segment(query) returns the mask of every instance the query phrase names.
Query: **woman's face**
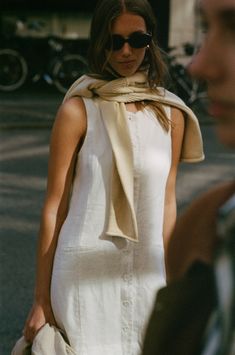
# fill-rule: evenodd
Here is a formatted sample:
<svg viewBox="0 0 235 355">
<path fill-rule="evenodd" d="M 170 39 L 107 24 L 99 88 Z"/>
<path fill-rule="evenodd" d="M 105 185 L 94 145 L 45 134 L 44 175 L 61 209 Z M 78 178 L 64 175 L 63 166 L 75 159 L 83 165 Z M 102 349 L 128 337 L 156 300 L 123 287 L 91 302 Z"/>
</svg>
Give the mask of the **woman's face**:
<svg viewBox="0 0 235 355">
<path fill-rule="evenodd" d="M 126 41 L 121 48 L 116 50 L 107 50 L 106 53 L 108 60 L 109 64 L 115 72 L 124 77 L 133 75 L 137 71 L 141 65 L 144 59 L 147 45 L 142 48 L 134 48 Z M 134 33 L 147 33 L 146 25 L 144 19 L 140 16 L 130 13 L 124 13 L 117 17 L 114 21 L 111 28 L 111 35 L 119 35 L 126 39 L 130 37 Z"/>
</svg>

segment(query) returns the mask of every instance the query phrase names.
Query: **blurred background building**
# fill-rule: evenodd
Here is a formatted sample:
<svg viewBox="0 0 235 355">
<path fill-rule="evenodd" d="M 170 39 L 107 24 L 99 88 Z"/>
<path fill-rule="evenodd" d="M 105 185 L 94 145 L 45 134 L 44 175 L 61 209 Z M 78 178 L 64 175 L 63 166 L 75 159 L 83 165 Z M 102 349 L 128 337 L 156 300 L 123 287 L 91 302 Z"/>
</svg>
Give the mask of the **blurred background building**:
<svg viewBox="0 0 235 355">
<path fill-rule="evenodd" d="M 195 0 L 170 0 L 170 11 L 169 18 L 170 16 L 169 23 L 170 23 L 169 30 L 169 46 L 179 46 L 184 43 L 193 43 L 195 36 L 195 27 L 194 8 Z"/>
<path fill-rule="evenodd" d="M 97 0 L 82 1 L 80 0 L 59 0 L 55 1 L 51 0 L 32 1 L 28 0 L 1 0 L 0 8 L 1 12 L 1 31 L 9 35 L 14 32 L 20 36 L 30 36 L 41 37 L 51 35 L 62 36 L 65 38 L 74 38 L 83 39 L 88 37 L 89 33 L 90 21 L 95 4 Z M 158 34 L 160 43 L 163 48 L 170 46 L 180 45 L 185 42 L 193 42 L 194 30 L 193 7 L 194 1 L 190 0 L 149 0 L 153 8 L 157 18 L 158 24 Z"/>
<path fill-rule="evenodd" d="M 51 85 L 55 85 L 60 92 L 65 93 L 75 79 L 87 71 L 87 62 L 86 58 L 89 41 L 89 34 L 91 19 L 97 0 L 42 0 L 38 1 L 24 0 L 0 0 L 0 91 L 10 92 L 20 88 L 27 83 L 36 83 L 44 81 Z M 157 21 L 157 34 L 159 46 L 166 52 L 166 58 L 171 69 L 173 68 L 180 80 L 185 74 L 184 68 L 177 66 L 176 59 L 180 64 L 185 66 L 190 59 L 191 55 L 185 48 L 184 43 L 193 43 L 195 30 L 194 19 L 194 0 L 149 0 L 153 8 Z M 188 97 L 188 86 L 182 89 Z M 182 94 L 181 89 L 176 92 Z M 174 51 L 169 49 L 175 47 Z"/>
</svg>

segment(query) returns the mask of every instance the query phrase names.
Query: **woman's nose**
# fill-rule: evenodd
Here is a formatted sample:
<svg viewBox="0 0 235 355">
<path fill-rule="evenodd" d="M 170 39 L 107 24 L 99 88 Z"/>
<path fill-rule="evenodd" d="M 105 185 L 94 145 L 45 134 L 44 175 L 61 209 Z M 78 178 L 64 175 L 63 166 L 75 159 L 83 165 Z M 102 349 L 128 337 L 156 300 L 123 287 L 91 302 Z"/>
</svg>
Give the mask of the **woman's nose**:
<svg viewBox="0 0 235 355">
<path fill-rule="evenodd" d="M 122 54 L 124 55 L 128 55 L 132 53 L 132 48 L 129 44 L 128 42 L 125 42 L 122 48 Z"/>
</svg>

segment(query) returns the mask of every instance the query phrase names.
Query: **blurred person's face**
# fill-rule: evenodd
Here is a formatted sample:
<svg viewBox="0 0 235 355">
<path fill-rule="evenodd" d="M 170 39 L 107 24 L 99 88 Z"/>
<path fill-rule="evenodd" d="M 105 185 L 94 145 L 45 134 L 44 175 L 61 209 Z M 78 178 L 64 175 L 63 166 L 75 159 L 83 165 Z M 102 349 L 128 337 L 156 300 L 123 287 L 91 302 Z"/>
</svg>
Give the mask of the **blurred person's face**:
<svg viewBox="0 0 235 355">
<path fill-rule="evenodd" d="M 235 147 L 235 0 L 199 0 L 198 2 L 202 25 L 204 32 L 204 37 L 199 51 L 193 59 L 188 69 L 192 75 L 207 82 L 208 87 L 209 107 L 209 113 L 218 121 L 217 130 L 218 136 L 221 141 L 229 146 Z"/>
</svg>

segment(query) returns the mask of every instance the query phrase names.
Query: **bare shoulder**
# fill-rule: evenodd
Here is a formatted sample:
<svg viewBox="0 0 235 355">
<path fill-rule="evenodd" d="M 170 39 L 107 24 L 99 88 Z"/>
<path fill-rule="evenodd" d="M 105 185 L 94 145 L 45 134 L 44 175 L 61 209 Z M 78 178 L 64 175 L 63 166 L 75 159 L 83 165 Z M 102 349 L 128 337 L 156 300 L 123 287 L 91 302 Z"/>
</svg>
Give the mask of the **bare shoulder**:
<svg viewBox="0 0 235 355">
<path fill-rule="evenodd" d="M 79 120 L 80 123 L 85 123 L 86 121 L 86 110 L 84 102 L 81 97 L 73 97 L 68 99 L 60 106 L 60 107 L 57 114 L 57 117 L 61 118 L 65 117 L 66 119 L 75 120 L 75 121 Z"/>
<path fill-rule="evenodd" d="M 184 126 L 184 116 L 183 112 L 180 109 L 173 107 L 171 109 L 171 119 L 174 125 L 175 124 L 180 126 Z"/>
<path fill-rule="evenodd" d="M 68 130 L 73 133 L 81 136 L 85 135 L 87 124 L 87 117 L 85 105 L 81 97 L 73 97 L 68 99 L 63 103 L 61 105 L 58 110 L 55 121 L 54 129 L 59 128 L 63 129 L 65 133 Z"/>
<path fill-rule="evenodd" d="M 172 161 L 174 161 L 178 164 L 180 157 L 182 146 L 183 141 L 185 124 L 184 121 L 184 116 L 181 110 L 180 110 L 176 108 L 171 108 L 171 121 L 172 123 L 171 128 L 172 146 L 173 156 Z"/>
</svg>

